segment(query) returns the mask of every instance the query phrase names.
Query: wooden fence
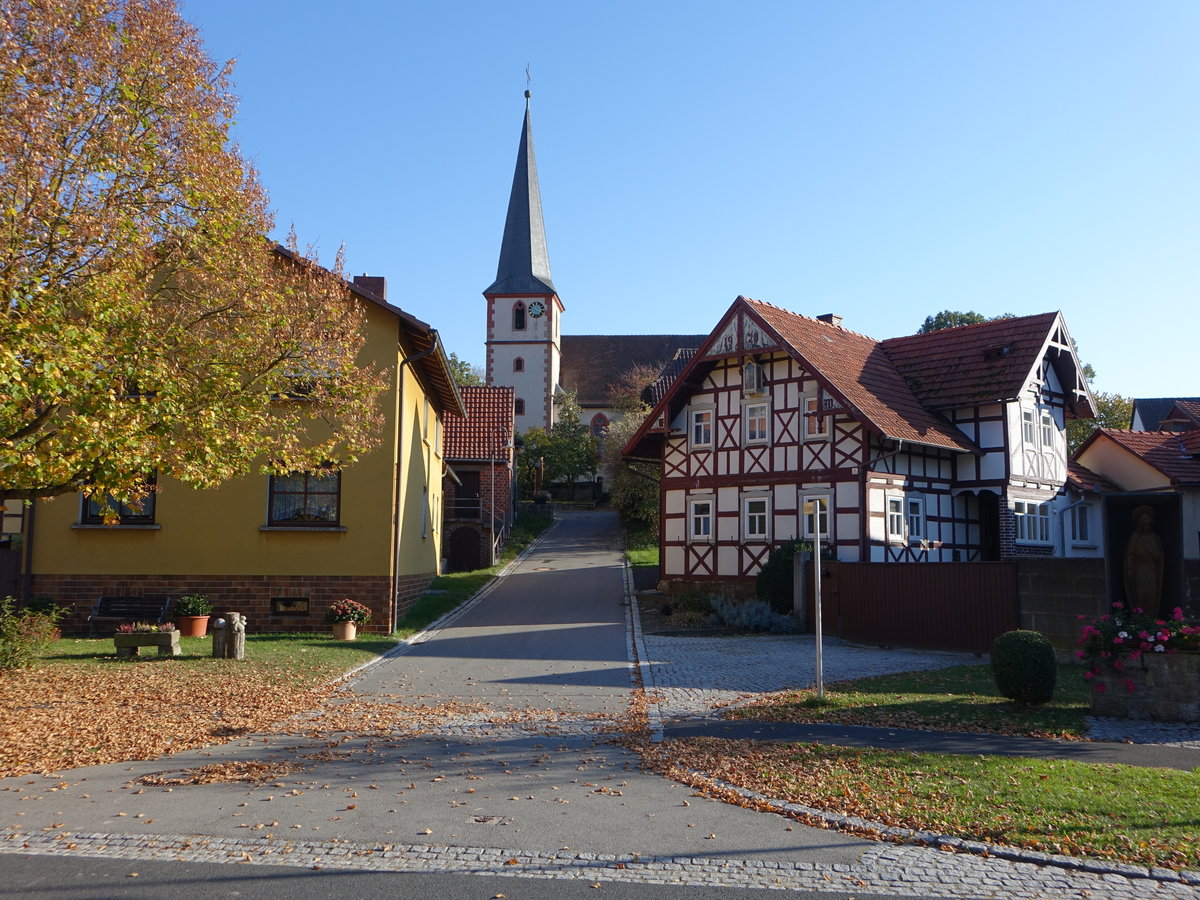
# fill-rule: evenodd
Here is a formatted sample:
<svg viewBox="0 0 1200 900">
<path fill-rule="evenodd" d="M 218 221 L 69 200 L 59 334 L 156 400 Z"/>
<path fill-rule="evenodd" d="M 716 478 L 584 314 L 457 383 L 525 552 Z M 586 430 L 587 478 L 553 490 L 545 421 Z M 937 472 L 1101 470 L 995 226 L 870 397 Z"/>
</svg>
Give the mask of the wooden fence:
<svg viewBox="0 0 1200 900">
<path fill-rule="evenodd" d="M 986 651 L 998 635 L 1020 627 L 1016 566 L 1011 562 L 931 563 L 842 563 L 826 561 L 823 566 L 823 623 L 826 631 L 851 641 L 887 646 Z M 808 604 L 808 627 L 812 628 L 812 604 Z"/>
</svg>

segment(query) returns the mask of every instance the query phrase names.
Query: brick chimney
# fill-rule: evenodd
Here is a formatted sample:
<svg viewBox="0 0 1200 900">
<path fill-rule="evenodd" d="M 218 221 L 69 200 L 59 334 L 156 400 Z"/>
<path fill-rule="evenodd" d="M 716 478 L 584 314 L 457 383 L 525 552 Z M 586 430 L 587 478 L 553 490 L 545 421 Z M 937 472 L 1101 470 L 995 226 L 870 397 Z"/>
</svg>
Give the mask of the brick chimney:
<svg viewBox="0 0 1200 900">
<path fill-rule="evenodd" d="M 364 274 L 353 278 L 353 284 L 374 294 L 382 300 L 386 300 L 386 278 L 382 276 L 370 276 L 365 273 Z"/>
<path fill-rule="evenodd" d="M 829 313 L 817 316 L 817 320 L 836 326 L 840 327 L 842 322 L 842 316 L 834 313 Z"/>
</svg>

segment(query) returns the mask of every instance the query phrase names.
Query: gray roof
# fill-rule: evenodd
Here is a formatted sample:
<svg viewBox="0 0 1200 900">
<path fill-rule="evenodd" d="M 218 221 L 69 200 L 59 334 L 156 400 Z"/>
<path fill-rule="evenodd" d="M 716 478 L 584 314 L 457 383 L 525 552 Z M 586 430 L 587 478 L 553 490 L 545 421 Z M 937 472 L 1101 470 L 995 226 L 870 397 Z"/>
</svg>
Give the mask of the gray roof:
<svg viewBox="0 0 1200 900">
<path fill-rule="evenodd" d="M 1163 418 L 1166 417 L 1177 400 L 1200 401 L 1200 398 L 1135 398 L 1133 404 L 1130 427 L 1133 425 L 1132 418 L 1140 418 L 1144 431 L 1158 431 Z"/>
<path fill-rule="evenodd" d="M 532 135 L 529 102 L 530 92 L 526 90 L 526 108 L 502 241 L 496 279 L 483 294 L 557 293 L 552 281 L 543 220 Z"/>
</svg>

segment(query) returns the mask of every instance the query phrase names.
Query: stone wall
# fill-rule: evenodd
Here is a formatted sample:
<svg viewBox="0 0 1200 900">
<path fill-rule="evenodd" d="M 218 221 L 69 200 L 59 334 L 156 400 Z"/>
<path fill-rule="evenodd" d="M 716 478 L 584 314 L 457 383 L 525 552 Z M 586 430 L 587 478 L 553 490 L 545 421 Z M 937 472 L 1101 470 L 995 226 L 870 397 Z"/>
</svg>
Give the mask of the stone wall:
<svg viewBox="0 0 1200 900">
<path fill-rule="evenodd" d="M 1023 558 L 1015 560 L 1020 628 L 1044 633 L 1059 650 L 1075 650 L 1081 629 L 1080 615 L 1095 619 L 1109 611 L 1104 560 L 1077 558 Z"/>
<path fill-rule="evenodd" d="M 1129 663 L 1122 672 L 1097 679 L 1092 688 L 1092 712 L 1096 715 L 1180 722 L 1200 722 L 1200 654 L 1179 653 L 1175 654 L 1144 654 L 1139 663 Z"/>
</svg>

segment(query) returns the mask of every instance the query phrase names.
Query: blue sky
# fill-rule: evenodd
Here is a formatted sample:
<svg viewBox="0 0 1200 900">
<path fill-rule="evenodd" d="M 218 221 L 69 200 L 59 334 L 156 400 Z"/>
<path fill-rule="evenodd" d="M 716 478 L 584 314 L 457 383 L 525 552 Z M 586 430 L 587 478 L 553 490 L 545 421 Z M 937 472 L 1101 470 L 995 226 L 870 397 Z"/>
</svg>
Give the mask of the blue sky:
<svg viewBox="0 0 1200 900">
<path fill-rule="evenodd" d="M 475 363 L 483 363 L 484 289 L 494 277 L 530 67 L 536 152 L 554 281 L 566 306 L 563 328 L 567 334 L 707 332 L 739 293 L 809 315 L 838 312 L 848 327 L 880 339 L 914 332 L 926 315 L 946 308 L 1024 314 L 1061 309 L 1100 390 L 1135 396 L 1200 396 L 1197 336 L 1200 331 L 1200 4 L 1193 2 L 884 2 L 435 2 L 182 0 L 182 12 L 199 27 L 212 57 L 237 60 L 234 78 L 242 104 L 236 134 L 271 195 L 281 238 L 293 223 L 302 243 L 316 242 L 326 263 L 344 242 L 350 272 L 387 275 L 390 300 L 438 328 L 448 349 Z"/>
</svg>

